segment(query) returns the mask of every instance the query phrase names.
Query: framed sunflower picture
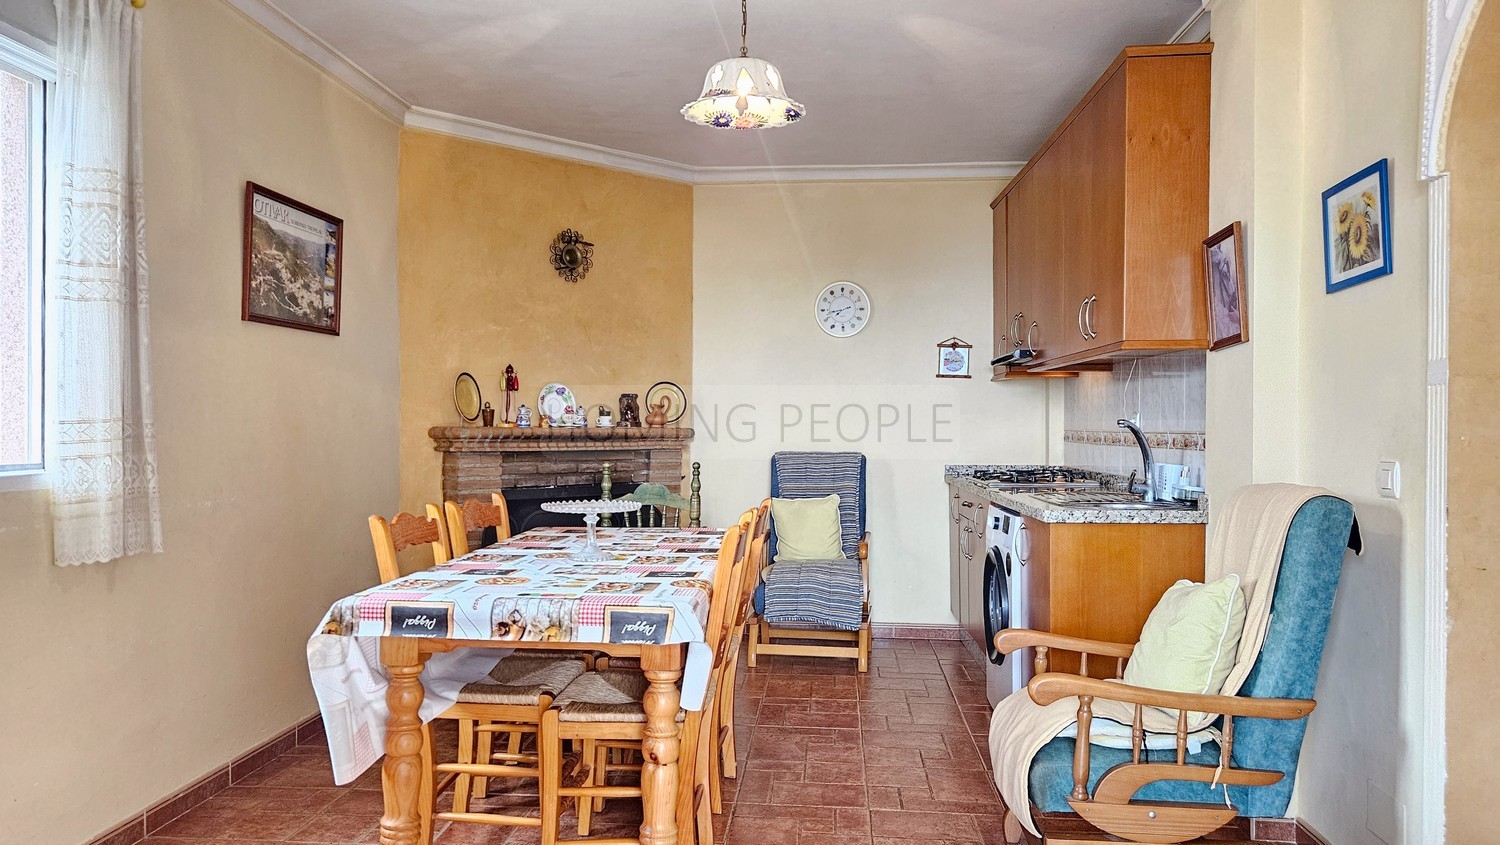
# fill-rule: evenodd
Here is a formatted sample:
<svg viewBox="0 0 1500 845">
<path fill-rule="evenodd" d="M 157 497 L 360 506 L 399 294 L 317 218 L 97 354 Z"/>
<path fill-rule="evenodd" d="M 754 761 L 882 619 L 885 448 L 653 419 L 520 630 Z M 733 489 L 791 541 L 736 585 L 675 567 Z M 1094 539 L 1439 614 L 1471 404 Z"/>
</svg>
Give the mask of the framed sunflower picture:
<svg viewBox="0 0 1500 845">
<path fill-rule="evenodd" d="M 1326 292 L 1332 293 L 1393 272 L 1388 181 L 1388 159 L 1383 159 L 1345 179 L 1322 194 L 1324 225 Z"/>
</svg>

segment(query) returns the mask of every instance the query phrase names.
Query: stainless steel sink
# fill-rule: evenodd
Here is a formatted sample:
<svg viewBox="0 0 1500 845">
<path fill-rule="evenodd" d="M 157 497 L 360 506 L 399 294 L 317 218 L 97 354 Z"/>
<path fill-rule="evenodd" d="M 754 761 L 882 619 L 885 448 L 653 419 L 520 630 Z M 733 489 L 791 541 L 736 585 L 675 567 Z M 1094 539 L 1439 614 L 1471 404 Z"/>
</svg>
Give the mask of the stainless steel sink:
<svg viewBox="0 0 1500 845">
<path fill-rule="evenodd" d="M 1176 502 L 1149 502 L 1139 501 L 1137 502 L 1116 502 L 1082 505 L 1086 507 L 1093 507 L 1106 510 L 1192 510 L 1196 508 L 1192 505 Z"/>
<path fill-rule="evenodd" d="M 1072 508 L 1094 508 L 1106 510 L 1193 510 L 1196 506 L 1177 502 L 1146 502 L 1138 494 L 1110 491 L 1049 491 L 1034 494 L 1035 497 L 1051 504 Z"/>
</svg>

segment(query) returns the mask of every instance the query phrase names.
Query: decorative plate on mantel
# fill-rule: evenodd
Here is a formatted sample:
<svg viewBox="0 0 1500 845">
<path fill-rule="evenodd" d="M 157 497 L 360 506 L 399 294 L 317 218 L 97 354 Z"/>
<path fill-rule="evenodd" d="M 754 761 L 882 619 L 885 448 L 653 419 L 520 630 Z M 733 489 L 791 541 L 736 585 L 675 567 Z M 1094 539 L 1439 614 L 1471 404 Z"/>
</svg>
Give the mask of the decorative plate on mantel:
<svg viewBox="0 0 1500 845">
<path fill-rule="evenodd" d="M 571 420 L 582 413 L 572 392 L 567 386 L 560 383 L 549 383 L 540 391 L 537 404 L 538 411 L 545 417 L 550 425 L 555 427 L 576 426 Z"/>
</svg>

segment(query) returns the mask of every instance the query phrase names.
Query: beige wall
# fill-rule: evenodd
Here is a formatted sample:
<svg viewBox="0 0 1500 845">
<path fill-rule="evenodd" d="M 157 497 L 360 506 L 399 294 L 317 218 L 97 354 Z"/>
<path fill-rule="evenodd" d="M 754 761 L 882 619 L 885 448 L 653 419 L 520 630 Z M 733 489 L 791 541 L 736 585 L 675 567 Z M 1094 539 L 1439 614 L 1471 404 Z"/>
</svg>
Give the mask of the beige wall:
<svg viewBox="0 0 1500 845">
<path fill-rule="evenodd" d="M 1222 496 L 1242 483 L 1287 480 L 1326 486 L 1355 503 L 1368 551 L 1346 561 L 1318 687 L 1319 708 L 1311 718 L 1293 810 L 1332 841 L 1352 845 L 1421 841 L 1420 766 L 1422 723 L 1424 404 L 1427 286 L 1427 202 L 1418 164 L 1423 48 L 1423 4 L 1413 0 L 1385 3 L 1350 27 L 1349 4 L 1328 0 L 1226 0 L 1215 7 L 1211 231 L 1238 219 L 1245 221 L 1252 342 L 1208 355 L 1208 478 L 1211 494 Z M 1390 158 L 1395 273 L 1333 295 L 1325 295 L 1319 196 L 1324 189 L 1380 158 Z M 1394 501 L 1376 496 L 1376 464 L 1384 458 L 1402 462 L 1402 499 Z"/>
<path fill-rule="evenodd" d="M 1481 11 L 1467 47 L 1452 105 L 1445 161 L 1451 173 L 1450 426 L 1449 445 L 1449 609 L 1452 626 L 1449 639 L 1447 827 L 1449 843 L 1481 842 L 1496 836 L 1489 787 L 1500 746 L 1500 736 L 1488 728 L 1494 708 L 1494 678 L 1500 629 L 1500 571 L 1493 564 L 1496 535 L 1494 516 L 1500 503 L 1500 456 L 1496 420 L 1500 412 L 1500 365 L 1494 353 L 1495 315 L 1500 312 L 1500 266 L 1497 262 L 1495 233 L 1500 214 L 1500 151 L 1494 140 L 1500 133 L 1500 103 L 1493 94 L 1500 84 L 1500 6 L 1489 4 Z"/>
<path fill-rule="evenodd" d="M 535 407 L 539 389 L 552 380 L 568 385 L 582 404 L 617 406 L 621 392 L 643 393 L 654 383 L 666 379 L 691 388 L 693 190 L 686 185 L 427 132 L 407 130 L 402 133 L 400 173 L 401 407 L 401 500 L 408 510 L 441 496 L 441 461 L 426 433 L 431 426 L 460 424 L 452 399 L 453 379 L 464 370 L 478 378 L 484 399 L 503 409 L 500 381 L 506 364 L 515 365 L 522 386 L 514 401 Z M 550 242 L 565 228 L 576 229 L 594 244 L 594 268 L 576 285 L 563 281 L 550 266 Z"/>
<path fill-rule="evenodd" d="M 988 381 L 988 356 L 992 343 L 991 217 L 988 206 L 1000 183 L 987 181 L 770 185 L 698 187 L 694 197 L 694 354 L 698 437 L 691 451 L 703 468 L 705 522 L 721 525 L 769 493 L 769 458 L 781 449 L 856 450 L 867 454 L 874 617 L 876 622 L 950 624 L 945 463 L 1027 463 L 1047 460 L 1047 388 L 1035 383 Z M 811 316 L 815 298 L 826 284 L 843 278 L 862 285 L 873 303 L 870 324 L 853 338 L 835 339 L 821 331 Z M 972 380 L 935 379 L 937 344 L 955 334 L 973 344 Z"/>
<path fill-rule="evenodd" d="M 165 554 L 64 570 L 51 564 L 50 517 L 45 493 L 0 493 L 7 625 L 16 632 L 0 703 L 8 726 L 0 772 L 0 817 L 5 841 L 38 845 L 76 845 L 315 712 L 304 656 L 306 638 L 329 603 L 374 577 L 364 516 L 393 507 L 397 497 L 397 324 L 395 263 L 397 127 L 219 1 L 153 0 L 145 11 L 144 104 L 155 395 Z M 337 338 L 240 321 L 242 197 L 246 179 L 286 193 L 346 219 L 342 336 Z"/>
</svg>

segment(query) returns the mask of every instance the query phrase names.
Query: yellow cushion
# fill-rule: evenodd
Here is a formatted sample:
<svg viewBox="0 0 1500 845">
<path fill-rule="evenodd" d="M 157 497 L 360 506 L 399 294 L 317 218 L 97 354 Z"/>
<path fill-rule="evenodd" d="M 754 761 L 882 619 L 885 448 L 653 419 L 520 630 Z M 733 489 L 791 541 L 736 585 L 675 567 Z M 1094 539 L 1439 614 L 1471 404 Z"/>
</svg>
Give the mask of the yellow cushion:
<svg viewBox="0 0 1500 845">
<path fill-rule="evenodd" d="M 1236 574 L 1211 583 L 1201 584 L 1181 579 L 1167 590 L 1148 617 L 1122 678 L 1126 684 L 1154 689 L 1197 694 L 1218 694 L 1234 663 L 1246 615 L 1245 600 Z M 1196 722 L 1199 714 L 1190 714 L 1189 722 Z"/>
<path fill-rule="evenodd" d="M 771 509 L 777 544 L 776 561 L 838 560 L 843 558 L 838 495 L 833 494 L 825 497 L 789 499 L 773 498 Z"/>
</svg>

